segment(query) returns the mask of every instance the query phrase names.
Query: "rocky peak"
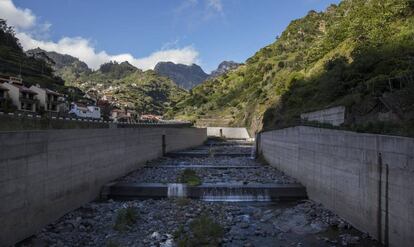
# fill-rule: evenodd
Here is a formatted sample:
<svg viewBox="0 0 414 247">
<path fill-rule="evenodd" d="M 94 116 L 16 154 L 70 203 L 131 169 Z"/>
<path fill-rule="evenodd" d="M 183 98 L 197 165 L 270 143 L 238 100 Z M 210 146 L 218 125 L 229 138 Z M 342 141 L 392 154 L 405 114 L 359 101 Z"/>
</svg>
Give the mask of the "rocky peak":
<svg viewBox="0 0 414 247">
<path fill-rule="evenodd" d="M 155 66 L 154 71 L 158 74 L 167 77 L 174 81 L 179 86 L 186 89 L 190 89 L 207 79 L 208 75 L 203 71 L 201 67 L 195 64 L 189 65 L 180 64 L 176 64 L 172 62 L 160 62 Z"/>
<path fill-rule="evenodd" d="M 233 70 L 237 68 L 242 64 L 238 63 L 237 63 L 233 61 L 223 61 L 223 62 L 219 64 L 218 68 L 211 73 L 210 77 L 217 77 L 228 72 L 228 71 Z"/>
<path fill-rule="evenodd" d="M 75 72 L 80 73 L 85 72 L 90 74 L 91 70 L 86 63 L 85 63 L 81 61 L 77 58 L 66 54 L 62 54 L 55 52 L 51 52 L 38 48 L 35 49 L 27 50 L 26 54 L 35 58 L 44 60 L 47 62 L 52 64 L 55 70 L 59 70 L 64 68 L 69 67 L 73 68 Z"/>
</svg>

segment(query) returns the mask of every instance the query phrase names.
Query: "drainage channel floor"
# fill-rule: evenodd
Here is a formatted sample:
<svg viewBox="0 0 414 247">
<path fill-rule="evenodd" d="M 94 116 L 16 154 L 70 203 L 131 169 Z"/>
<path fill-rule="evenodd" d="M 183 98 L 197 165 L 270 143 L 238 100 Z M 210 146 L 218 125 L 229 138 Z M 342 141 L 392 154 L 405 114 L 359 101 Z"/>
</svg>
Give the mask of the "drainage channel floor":
<svg viewBox="0 0 414 247">
<path fill-rule="evenodd" d="M 89 203 L 74 211 L 67 214 L 60 219 L 46 227 L 36 235 L 22 242 L 17 246 L 158 246 L 162 247 L 185 246 L 257 246 L 381 246 L 367 235 L 356 230 L 346 222 L 322 206 L 309 200 L 268 202 L 230 202 L 225 199 L 236 199 L 242 196 L 232 190 L 234 194 L 221 193 L 218 197 L 206 197 L 215 199 L 220 198 L 224 201 L 199 200 L 175 197 L 157 199 L 152 198 L 121 201 L 109 199 Z M 207 157 L 182 156 L 174 158 L 164 158 L 150 162 L 144 167 L 118 180 L 119 183 L 144 183 L 175 184 L 181 173 L 186 169 L 191 169 L 202 179 L 202 187 L 211 187 L 235 183 L 248 187 L 284 186 L 290 187 L 298 182 L 273 168 L 247 157 L 237 157 L 215 156 L 214 153 L 250 153 L 252 147 L 246 142 L 211 142 L 205 146 L 190 151 L 210 153 Z M 183 194 L 179 185 L 176 196 Z M 222 169 L 228 165 L 232 168 Z"/>
</svg>

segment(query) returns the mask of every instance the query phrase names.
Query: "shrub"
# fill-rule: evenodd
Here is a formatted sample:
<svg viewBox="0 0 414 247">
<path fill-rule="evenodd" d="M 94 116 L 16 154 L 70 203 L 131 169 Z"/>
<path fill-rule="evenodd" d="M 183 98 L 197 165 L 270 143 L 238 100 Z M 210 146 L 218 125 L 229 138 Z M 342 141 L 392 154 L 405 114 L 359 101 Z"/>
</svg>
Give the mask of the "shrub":
<svg viewBox="0 0 414 247">
<path fill-rule="evenodd" d="M 190 200 L 189 198 L 181 197 L 183 198 L 178 198 L 176 199 L 176 203 L 177 205 L 182 207 L 185 206 L 186 206 L 190 204 Z"/>
<path fill-rule="evenodd" d="M 178 180 L 180 180 L 177 182 L 184 183 L 185 183 L 191 186 L 196 186 L 201 185 L 202 181 L 202 179 L 198 176 L 194 170 L 187 168 L 181 173 Z"/>
<path fill-rule="evenodd" d="M 110 240 L 109 240 L 106 245 L 106 247 L 120 247 L 120 246 L 116 241 Z"/>
<path fill-rule="evenodd" d="M 126 230 L 134 224 L 135 224 L 139 216 L 138 213 L 135 208 L 129 207 L 125 208 L 121 208 L 123 209 L 118 210 L 114 226 L 114 229 L 118 231 L 124 231 Z"/>
<path fill-rule="evenodd" d="M 179 247 L 184 247 L 215 246 L 219 246 L 219 245 L 224 234 L 224 228 L 219 224 L 213 220 L 207 215 L 202 215 L 190 223 L 189 232 L 185 232 L 184 227 L 180 226 L 174 234 L 176 240 Z"/>
</svg>

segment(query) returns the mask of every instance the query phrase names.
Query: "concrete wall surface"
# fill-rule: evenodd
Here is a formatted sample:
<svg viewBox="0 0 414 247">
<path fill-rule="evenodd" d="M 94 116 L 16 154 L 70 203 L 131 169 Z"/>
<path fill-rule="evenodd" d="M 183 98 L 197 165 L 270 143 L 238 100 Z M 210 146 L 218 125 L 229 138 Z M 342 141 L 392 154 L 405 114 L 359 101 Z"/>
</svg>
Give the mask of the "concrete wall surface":
<svg viewBox="0 0 414 247">
<path fill-rule="evenodd" d="M 206 139 L 206 129 L 188 128 L 123 128 L 121 129 L 83 129 L 7 132 L 0 132 L 0 221 L 2 225 L 0 232 L 0 246 L 9 246 L 35 233 L 47 224 L 97 197 L 102 186 L 108 182 L 124 175 L 136 169 L 149 160 L 162 156 L 162 136 L 165 135 L 167 152 L 201 145 Z"/>
<path fill-rule="evenodd" d="M 346 112 L 346 108 L 343 106 L 337 106 L 339 107 L 334 107 L 317 111 L 305 113 L 301 114 L 301 119 L 309 121 L 316 121 L 322 123 L 327 123 L 331 124 L 335 126 L 339 126 L 345 122 Z"/>
<path fill-rule="evenodd" d="M 248 132 L 246 128 L 226 127 L 207 127 L 207 135 L 210 136 L 220 137 L 221 135 L 222 132 L 222 136 L 230 139 L 249 139 L 250 137 Z"/>
<path fill-rule="evenodd" d="M 269 163 L 297 179 L 306 186 L 310 198 L 323 204 L 362 231 L 367 232 L 372 236 L 391 246 L 413 246 L 414 240 L 414 138 L 355 133 L 353 132 L 305 127 L 301 126 L 261 133 L 259 144 L 261 153 Z"/>
</svg>

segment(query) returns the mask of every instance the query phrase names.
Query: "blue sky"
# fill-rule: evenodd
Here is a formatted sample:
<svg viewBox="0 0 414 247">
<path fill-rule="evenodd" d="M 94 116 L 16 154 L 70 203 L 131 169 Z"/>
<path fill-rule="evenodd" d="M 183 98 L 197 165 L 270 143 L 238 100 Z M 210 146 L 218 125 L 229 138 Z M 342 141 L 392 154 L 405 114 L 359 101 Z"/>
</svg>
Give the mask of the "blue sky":
<svg viewBox="0 0 414 247">
<path fill-rule="evenodd" d="M 338 0 L 200 0 L 44 0 L 0 0 L 0 18 L 10 19 L 9 23 L 15 26 L 24 48 L 40 47 L 80 57 L 92 67 L 96 68 L 107 60 L 128 60 L 135 65 L 144 69 L 152 68 L 157 61 L 167 60 L 188 64 L 195 62 L 201 65 L 208 73 L 224 60 L 244 61 L 262 47 L 274 41 L 275 37 L 281 33 L 291 20 L 302 17 L 310 10 L 323 10 L 332 3 L 338 3 Z"/>
</svg>

